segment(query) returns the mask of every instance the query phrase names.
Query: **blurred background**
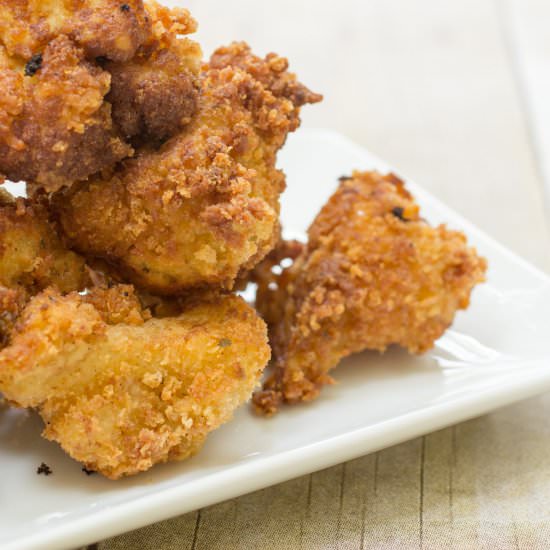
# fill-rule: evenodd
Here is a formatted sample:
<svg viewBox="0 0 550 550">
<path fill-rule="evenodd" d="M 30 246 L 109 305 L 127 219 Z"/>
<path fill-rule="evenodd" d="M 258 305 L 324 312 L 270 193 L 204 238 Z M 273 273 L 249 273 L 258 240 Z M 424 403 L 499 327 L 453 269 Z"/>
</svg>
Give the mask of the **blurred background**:
<svg viewBox="0 0 550 550">
<path fill-rule="evenodd" d="M 543 207 L 543 181 L 550 173 L 544 161 L 550 158 L 550 0 L 315 0 L 264 2 L 256 0 L 172 0 L 170 4 L 188 7 L 199 23 L 197 38 L 208 56 L 216 47 L 234 40 L 246 40 L 259 55 L 274 51 L 289 58 L 291 67 L 306 85 L 325 96 L 323 103 L 303 109 L 303 126 L 329 128 L 349 136 L 421 184 L 497 238 L 540 266 L 548 265 L 548 252 L 526 235 L 547 232 Z"/>
</svg>

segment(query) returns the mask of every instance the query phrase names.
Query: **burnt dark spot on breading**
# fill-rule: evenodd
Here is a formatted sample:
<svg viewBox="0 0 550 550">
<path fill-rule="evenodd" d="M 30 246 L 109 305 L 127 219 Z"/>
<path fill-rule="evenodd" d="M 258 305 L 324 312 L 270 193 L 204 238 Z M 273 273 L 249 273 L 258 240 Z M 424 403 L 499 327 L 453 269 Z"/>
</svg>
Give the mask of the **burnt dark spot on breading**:
<svg viewBox="0 0 550 550">
<path fill-rule="evenodd" d="M 402 221 L 409 221 L 408 219 L 404 217 L 404 209 L 401 207 L 394 207 L 392 210 L 392 214 L 396 217 Z"/>
<path fill-rule="evenodd" d="M 85 468 L 87 467 L 82 467 L 82 472 L 83 472 L 88 476 L 92 475 L 96 473 L 96 471 L 89 469 Z"/>
<path fill-rule="evenodd" d="M 43 462 L 42 462 L 38 468 L 36 473 L 40 475 L 41 474 L 48 476 L 52 474 L 53 473 L 51 469 L 48 465 Z"/>
<path fill-rule="evenodd" d="M 337 179 L 341 182 L 351 180 L 352 178 L 351 176 L 347 176 L 343 175 L 344 176 L 341 176 Z"/>
<path fill-rule="evenodd" d="M 130 6 L 127 4 L 122 4 L 120 7 L 121 11 L 125 12 L 129 12 L 130 10 Z"/>
<path fill-rule="evenodd" d="M 31 59 L 26 63 L 24 72 L 25 76 L 33 76 L 41 67 L 43 59 L 42 54 L 36 54 L 31 57 Z"/>
<path fill-rule="evenodd" d="M 103 65 L 108 62 L 108 58 L 104 56 L 98 56 L 95 58 L 96 62 L 100 65 Z"/>
</svg>

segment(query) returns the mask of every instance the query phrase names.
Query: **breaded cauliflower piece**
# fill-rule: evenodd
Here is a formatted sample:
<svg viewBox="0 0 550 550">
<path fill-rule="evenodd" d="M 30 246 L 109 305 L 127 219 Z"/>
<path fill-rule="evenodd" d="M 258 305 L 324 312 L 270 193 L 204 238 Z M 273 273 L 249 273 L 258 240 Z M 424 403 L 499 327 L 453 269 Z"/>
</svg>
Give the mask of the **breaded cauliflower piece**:
<svg viewBox="0 0 550 550">
<path fill-rule="evenodd" d="M 0 348 L 5 345 L 20 313 L 31 296 L 47 287 L 53 286 L 63 292 L 77 291 L 86 287 L 91 282 L 91 271 L 86 267 L 84 259 L 65 248 L 48 218 L 48 214 L 41 203 L 20 198 L 16 200 L 4 190 L 0 188 Z"/>
<path fill-rule="evenodd" d="M 44 436 L 59 443 L 65 451 L 88 468 L 113 479 L 147 470 L 156 463 L 185 459 L 198 451 L 209 433 L 231 418 L 235 409 L 249 398 L 270 355 L 265 324 L 243 300 L 235 296 L 221 296 L 193 299 L 178 316 L 160 319 L 149 318 L 126 285 L 102 291 L 102 296 L 94 297 L 95 289 L 87 295 L 73 293 L 65 296 L 48 289 L 32 299 L 24 311 L 11 337 L 10 345 L 0 352 L 0 389 L 8 400 L 17 406 L 37 408 L 46 423 Z"/>
<path fill-rule="evenodd" d="M 289 132 L 298 128 L 300 106 L 322 99 L 296 81 L 296 77 L 288 72 L 286 59 L 271 54 L 262 60 L 253 55 L 244 43 L 217 50 L 202 74 L 198 112 L 188 126 L 157 151 L 143 150 L 108 177 L 93 178 L 54 196 L 53 206 L 70 241 L 77 250 L 89 257 L 100 257 L 113 263 L 131 282 L 154 293 L 176 294 L 190 288 L 210 285 L 231 288 L 238 274 L 252 268 L 272 249 L 279 236 L 279 197 L 285 186 L 284 174 L 275 168 L 276 154 Z"/>
<path fill-rule="evenodd" d="M 351 178 L 343 178 L 338 189 L 323 208 L 308 230 L 308 243 L 301 248 L 295 244 L 282 251 L 255 273 L 258 284 L 257 307 L 269 324 L 274 356 L 274 372 L 253 400 L 258 410 L 269 414 L 275 412 L 281 402 L 295 403 L 315 399 L 323 385 L 333 381 L 328 372 L 345 356 L 367 349 L 383 351 L 392 344 L 397 344 L 416 354 L 426 352 L 452 323 L 456 312 L 467 307 L 473 287 L 484 280 L 486 261 L 467 245 L 465 236 L 444 226 L 432 227 L 419 216 L 419 208 L 401 180 L 392 174 L 384 175 L 374 172 L 355 172 Z M 269 269 L 284 256 L 294 259 L 293 264 L 277 276 Z"/>
<path fill-rule="evenodd" d="M 13 289 L 20 289 L 30 296 L 52 285 L 62 293 L 83 290 L 90 282 L 90 274 L 83 258 L 65 247 L 48 218 L 48 213 L 42 203 L 20 198 L 14 199 L 3 190 L 0 194 L 0 286 Z"/>
<path fill-rule="evenodd" d="M 104 57 L 116 61 L 124 61 L 130 59 L 142 43 L 150 36 L 151 24 L 142 0 L 0 0 L 0 41 L 7 49 L 10 55 L 19 57 L 26 61 L 41 52 L 48 43 L 58 36 L 65 35 L 83 48 L 88 58 Z"/>
<path fill-rule="evenodd" d="M 20 23 L 31 38 L 39 25 L 52 27 L 46 39 L 34 46 L 33 56 L 17 56 L 18 46 L 25 47 L 25 41 L 2 45 L 2 23 L 0 23 L 0 80 L 4 93 L 0 99 L 0 173 L 13 181 L 26 180 L 32 193 L 41 188 L 50 193 L 113 167 L 119 161 L 134 154 L 133 145 L 157 146 L 189 123 L 197 109 L 198 83 L 202 54 L 199 45 L 183 35 L 195 31 L 197 25 L 187 10 L 164 8 L 152 1 L 144 7 L 141 2 L 110 3 L 103 0 L 72 3 L 54 2 L 51 10 L 42 2 L 21 3 L 21 10 L 28 9 L 34 15 L 29 19 L 21 16 Z M 3 9 L 15 13 L 20 8 L 8 7 L 0 0 L 0 18 Z M 133 30 L 118 24 L 143 21 Z M 121 37 L 109 28 L 113 25 L 121 32 Z M 36 15 L 40 23 L 32 24 Z"/>
<path fill-rule="evenodd" d="M 24 65 L 7 55 L 6 50 L 0 44 L 0 84 L 2 91 L 0 98 L 0 173 L 13 181 L 23 180 L 34 183 L 50 192 L 111 166 L 123 158 L 132 154 L 132 148 L 121 139 L 111 120 L 111 106 L 104 99 L 110 88 L 111 75 L 95 64 L 85 60 L 83 51 L 65 36 L 60 36 L 49 43 L 33 65 Z"/>
</svg>

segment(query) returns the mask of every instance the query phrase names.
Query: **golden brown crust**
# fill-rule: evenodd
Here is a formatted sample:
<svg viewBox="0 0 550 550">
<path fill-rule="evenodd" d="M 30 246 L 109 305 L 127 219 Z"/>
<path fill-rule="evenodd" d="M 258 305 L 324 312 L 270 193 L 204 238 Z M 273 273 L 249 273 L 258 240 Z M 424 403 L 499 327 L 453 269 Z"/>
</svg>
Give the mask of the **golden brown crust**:
<svg viewBox="0 0 550 550">
<path fill-rule="evenodd" d="M 0 100 L 0 173 L 14 181 L 25 180 L 32 192 L 41 189 L 52 192 L 112 167 L 119 161 L 133 154 L 131 143 L 157 145 L 177 132 L 190 121 L 197 108 L 197 78 L 200 68 L 201 50 L 196 43 L 180 35 L 195 31 L 196 24 L 187 10 L 163 8 L 152 2 L 145 9 L 141 1 L 122 3 L 105 0 L 58 2 L 52 12 L 36 2 L 21 2 L 10 5 L 0 0 L 0 19 L 3 10 L 19 17 L 17 26 L 3 34 L 0 22 L 0 84 L 5 91 Z M 42 29 L 37 37 L 34 33 L 38 27 Z"/>
<path fill-rule="evenodd" d="M 210 60 L 210 68 L 220 70 L 229 66 L 237 68 L 252 76 L 255 80 L 259 82 L 276 97 L 288 99 L 295 108 L 310 103 L 315 103 L 322 100 L 322 96 L 311 91 L 298 81 L 295 74 L 288 71 L 289 64 L 287 59 L 271 52 L 263 59 L 250 54 L 250 50 L 244 42 L 234 42 L 228 46 L 218 48 L 213 54 Z M 290 122 L 291 126 L 288 131 L 294 131 L 299 125 L 299 110 L 293 109 L 292 114 L 285 123 Z M 269 113 L 264 111 L 258 111 L 257 115 L 263 115 L 263 121 L 269 131 L 273 126 Z M 257 121 L 262 120 L 262 116 L 258 116 Z"/>
<path fill-rule="evenodd" d="M 452 322 L 456 311 L 467 307 L 472 288 L 484 279 L 486 264 L 467 243 L 463 233 L 448 230 L 445 226 L 432 227 L 419 217 L 419 208 L 400 180 L 392 174 L 383 176 L 375 172 L 355 173 L 353 177 L 343 179 L 338 189 L 323 208 L 308 231 L 308 244 L 289 267 L 276 277 L 271 270 L 272 262 L 254 274 L 258 284 L 257 307 L 269 322 L 276 370 L 253 400 L 257 408 L 269 414 L 274 412 L 282 401 L 291 403 L 315 398 L 323 385 L 333 381 L 327 373 L 345 356 L 365 349 L 384 350 L 393 343 L 406 348 L 413 354 L 429 350 Z"/>
<path fill-rule="evenodd" d="M 90 277 L 84 259 L 66 248 L 58 236 L 54 226 L 50 223 L 46 209 L 41 203 L 21 198 L 11 202 L 4 200 L 0 205 L 0 286 L 24 291 L 28 295 L 32 295 L 52 285 L 62 292 L 67 292 L 84 289 L 89 283 Z"/>
<path fill-rule="evenodd" d="M 105 323 L 111 325 L 122 323 L 130 325 L 141 325 L 147 320 L 151 318 L 151 314 L 147 308 L 144 308 L 133 285 L 120 285 L 109 287 L 93 287 L 88 291 L 82 295 L 82 302 L 91 304 L 100 315 Z"/>
<path fill-rule="evenodd" d="M 149 19 L 142 0 L 60 0 L 53 2 L 44 2 L 40 0 L 0 0 L 0 41 L 7 49 L 10 55 L 18 56 L 26 61 L 43 50 L 46 45 L 60 34 L 70 38 L 83 48 L 88 58 L 93 59 L 100 56 L 117 61 L 124 61 L 130 59 L 142 43 L 150 36 L 151 28 Z"/>
<path fill-rule="evenodd" d="M 263 61 L 252 55 L 246 44 L 236 44 L 214 53 L 215 68 L 206 68 L 202 75 L 198 113 L 187 127 L 158 151 L 142 151 L 133 159 L 127 161 L 108 179 L 97 178 L 57 195 L 53 202 L 65 232 L 76 248 L 87 255 L 102 257 L 114 263 L 135 284 L 153 292 L 165 294 L 179 293 L 188 288 L 207 285 L 220 285 L 230 289 L 241 270 L 253 268 L 272 248 L 279 236 L 279 196 L 285 187 L 284 175 L 275 168 L 276 153 L 284 142 L 287 134 L 299 125 L 299 104 L 320 99 L 295 81 L 295 76 L 286 73 L 286 60 L 272 56 Z M 255 67 L 251 74 L 241 67 Z"/>
<path fill-rule="evenodd" d="M 35 182 L 47 190 L 52 191 L 112 165 L 117 161 L 131 154 L 132 149 L 120 139 L 112 123 L 110 105 L 103 100 L 110 87 L 110 75 L 98 67 L 84 60 L 82 50 L 74 45 L 67 37 L 60 36 L 49 43 L 34 70 L 30 72 L 7 56 L 5 51 L 0 45 L 0 85 L 4 89 L 0 101 L 0 172 L 13 181 L 25 180 Z"/>
<path fill-rule="evenodd" d="M 63 292 L 82 290 L 91 282 L 93 272 L 87 268 L 83 258 L 65 248 L 48 217 L 47 211 L 42 203 L 21 198 L 15 199 L 3 189 L 0 189 L 0 350 L 8 343 L 15 323 L 30 297 L 47 287 L 54 287 Z"/>
<path fill-rule="evenodd" d="M 153 31 L 150 39 L 141 47 L 129 62 L 109 62 L 104 65 L 111 75 L 111 89 L 107 99 L 112 105 L 112 113 L 113 119 L 126 139 L 133 139 L 135 145 L 153 140 L 155 142 L 163 141 L 173 136 L 192 120 L 198 106 L 198 76 L 200 69 L 202 52 L 198 44 L 179 35 L 195 31 L 196 24 L 187 10 L 178 9 L 170 10 L 156 5 L 148 5 Z"/>
<path fill-rule="evenodd" d="M 10 346 L 0 353 L 0 389 L 10 401 L 24 407 L 37 407 L 46 424 L 45 437 L 60 443 L 64 450 L 87 467 L 113 479 L 146 470 L 156 463 L 187 458 L 199 449 L 208 434 L 230 418 L 237 407 L 249 398 L 270 355 L 265 324 L 243 300 L 234 296 L 218 296 L 214 299 L 197 300 L 177 317 L 161 319 L 143 319 L 139 323 L 117 320 L 96 309 L 98 302 L 75 293 L 63 296 L 49 289 L 32 299 L 19 320 Z M 112 297 L 109 301 L 125 303 L 126 297 Z M 111 294 L 128 290 L 123 287 L 113 287 Z"/>
</svg>

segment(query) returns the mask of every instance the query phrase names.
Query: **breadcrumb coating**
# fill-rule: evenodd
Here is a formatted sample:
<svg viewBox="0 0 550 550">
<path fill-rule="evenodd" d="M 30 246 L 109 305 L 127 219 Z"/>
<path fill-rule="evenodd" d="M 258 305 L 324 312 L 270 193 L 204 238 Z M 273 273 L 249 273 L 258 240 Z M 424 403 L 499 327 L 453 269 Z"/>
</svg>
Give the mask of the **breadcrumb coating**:
<svg viewBox="0 0 550 550">
<path fill-rule="evenodd" d="M 48 220 L 48 212 L 42 203 L 21 198 L 12 199 L 5 191 L 0 198 L 0 286 L 15 289 L 21 289 L 30 296 L 52 285 L 62 293 L 84 289 L 90 283 L 90 276 L 83 258 L 66 248 L 56 232 L 54 225 Z"/>
<path fill-rule="evenodd" d="M 27 181 L 31 193 L 41 188 L 50 193 L 112 167 L 119 161 L 134 154 L 133 145 L 157 145 L 182 129 L 190 121 L 197 109 L 197 87 L 202 55 L 199 45 L 182 35 L 195 31 L 197 25 L 187 10 L 163 8 L 154 2 L 147 3 L 146 9 L 141 2 L 115 3 L 104 0 L 63 2 L 22 2 L 8 5 L 0 0 L 0 20 L 3 10 L 19 16 L 19 26 L 4 31 L 0 21 L 0 84 L 5 92 L 0 99 L 0 173 L 14 181 Z M 21 39 L 24 30 L 28 41 Z M 35 34 L 40 26 L 39 41 Z M 9 41 L 16 35 L 20 41 Z"/>
<path fill-rule="evenodd" d="M 202 51 L 197 43 L 181 35 L 196 31 L 196 23 L 187 10 L 177 8 L 170 10 L 152 2 L 146 6 L 152 22 L 152 33 L 150 39 L 140 47 L 135 56 L 131 60 L 124 62 L 106 62 L 103 67 L 111 74 L 111 90 L 106 99 L 111 103 L 113 119 L 124 137 L 135 145 L 139 145 L 143 143 L 164 141 L 174 135 L 190 122 L 198 107 L 198 76 L 201 66 Z"/>
<path fill-rule="evenodd" d="M 124 61 L 130 59 L 135 53 L 138 47 L 150 36 L 151 24 L 142 0 L 0 0 L 0 41 L 7 49 L 10 55 L 20 57 L 25 61 L 43 50 L 46 45 L 60 35 L 66 36 L 83 48 L 88 58 L 93 59 L 100 56 L 116 61 Z"/>
<path fill-rule="evenodd" d="M 214 299 L 197 299 L 176 317 L 152 319 L 144 312 L 126 286 L 109 288 L 108 307 L 98 308 L 107 296 L 94 297 L 94 289 L 87 296 L 74 293 L 64 296 L 53 290 L 46 290 L 30 301 L 17 324 L 9 346 L 0 353 L 0 388 L 8 400 L 19 406 L 37 408 L 46 424 L 43 436 L 59 443 L 68 454 L 85 465 L 88 470 L 97 471 L 112 479 L 146 470 L 157 463 L 185 459 L 198 451 L 209 433 L 231 418 L 235 409 L 249 398 L 270 355 L 265 324 L 243 300 L 235 296 L 218 296 Z"/>
<path fill-rule="evenodd" d="M 34 182 L 48 191 L 54 191 L 62 186 L 111 166 L 116 162 L 132 153 L 132 148 L 121 140 L 111 118 L 111 106 L 103 100 L 110 88 L 110 75 L 98 66 L 85 60 L 83 51 L 65 36 L 60 36 L 48 44 L 31 71 L 6 54 L 6 50 L 0 44 L 0 86 L 3 92 L 0 96 L 0 172 L 13 181 L 27 181 Z"/>
<path fill-rule="evenodd" d="M 6 344 L 17 318 L 30 297 L 45 288 L 51 286 L 57 288 L 62 292 L 81 290 L 89 284 L 91 277 L 83 258 L 66 249 L 57 234 L 54 227 L 49 221 L 47 212 L 42 204 L 21 198 L 16 199 L 0 188 L 0 349 Z"/>
<path fill-rule="evenodd" d="M 93 179 L 54 195 L 53 205 L 66 234 L 75 248 L 86 255 L 105 259 L 116 265 L 129 281 L 154 293 L 175 294 L 190 288 L 208 285 L 231 288 L 239 273 L 252 268 L 272 249 L 279 235 L 279 197 L 285 186 L 284 174 L 275 168 L 276 154 L 289 132 L 298 128 L 300 106 L 322 99 L 296 81 L 296 77 L 287 72 L 287 60 L 272 53 L 262 60 L 252 54 L 247 45 L 241 43 L 217 50 L 201 75 L 199 111 L 188 126 L 157 151 L 143 150 L 134 158 L 126 161 L 110 177 Z"/>
<path fill-rule="evenodd" d="M 419 216 L 419 208 L 401 180 L 392 174 L 384 175 L 374 172 L 355 172 L 351 178 L 345 178 L 309 228 L 307 246 L 287 245 L 256 271 L 255 278 L 258 283 L 257 308 L 270 326 L 270 336 L 274 357 L 274 372 L 254 398 L 256 409 L 267 414 L 274 413 L 282 402 L 293 403 L 315 399 L 322 386 L 333 381 L 328 373 L 345 356 L 367 349 L 383 351 L 392 344 L 397 344 L 416 354 L 426 352 L 452 323 L 457 310 L 467 308 L 473 287 L 484 280 L 487 262 L 468 246 L 464 235 L 445 226 L 432 227 Z M 295 260 L 277 276 L 270 268 L 284 256 Z"/>
</svg>

